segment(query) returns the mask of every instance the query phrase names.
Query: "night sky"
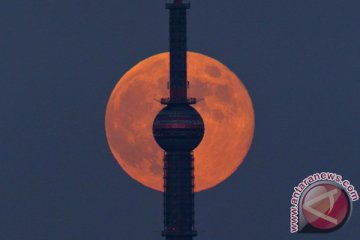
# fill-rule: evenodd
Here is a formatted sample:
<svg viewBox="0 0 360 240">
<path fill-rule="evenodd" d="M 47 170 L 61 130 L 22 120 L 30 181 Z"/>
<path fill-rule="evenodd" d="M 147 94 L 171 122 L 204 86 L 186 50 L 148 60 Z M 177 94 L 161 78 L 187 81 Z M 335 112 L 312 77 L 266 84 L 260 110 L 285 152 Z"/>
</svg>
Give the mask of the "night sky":
<svg viewBox="0 0 360 240">
<path fill-rule="evenodd" d="M 0 240 L 130 240 L 159 239 L 162 228 L 162 194 L 146 188 L 131 179 L 118 165 L 107 146 L 104 127 L 105 108 L 111 92 L 120 77 L 137 62 L 154 54 L 168 50 L 168 12 L 161 0 L 109 1 L 1 0 L 0 5 L 0 105 L 1 113 L 0 150 Z M 250 152 L 237 172 L 225 182 L 215 188 L 196 195 L 196 225 L 199 235 L 198 240 L 237 239 L 352 239 L 359 239 L 360 203 L 354 202 L 354 210 L 350 222 L 337 232 L 323 235 L 295 235 L 289 233 L 289 208 L 293 187 L 310 174 L 321 171 L 331 171 L 341 174 L 360 190 L 360 28 L 359 1 L 355 0 L 300 0 L 267 1 L 251 0 L 193 0 L 189 13 L 188 40 L 189 50 L 206 54 L 224 63 L 240 77 L 248 89 L 253 101 L 256 119 L 255 137 Z"/>
</svg>

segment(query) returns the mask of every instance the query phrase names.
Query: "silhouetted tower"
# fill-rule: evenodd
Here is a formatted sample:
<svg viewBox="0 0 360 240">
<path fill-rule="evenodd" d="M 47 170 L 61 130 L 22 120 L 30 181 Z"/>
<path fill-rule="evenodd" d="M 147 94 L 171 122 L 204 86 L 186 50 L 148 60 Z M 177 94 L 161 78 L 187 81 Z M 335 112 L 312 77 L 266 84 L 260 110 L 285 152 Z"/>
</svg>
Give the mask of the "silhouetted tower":
<svg viewBox="0 0 360 240">
<path fill-rule="evenodd" d="M 190 105 L 196 103 L 196 98 L 187 98 L 187 89 L 189 85 L 187 79 L 187 61 L 186 12 L 190 7 L 189 1 L 175 0 L 166 2 L 166 8 L 170 10 L 170 81 L 169 85 L 170 93 L 170 97 L 161 99 L 161 103 L 167 106 L 159 112 L 154 121 L 153 126 L 153 135 L 156 141 L 159 145 L 165 151 L 164 156 L 164 229 L 161 234 L 168 240 L 192 240 L 196 233 L 194 226 L 194 164 L 193 151 L 200 143 L 204 135 L 204 123 L 199 113 Z"/>
</svg>

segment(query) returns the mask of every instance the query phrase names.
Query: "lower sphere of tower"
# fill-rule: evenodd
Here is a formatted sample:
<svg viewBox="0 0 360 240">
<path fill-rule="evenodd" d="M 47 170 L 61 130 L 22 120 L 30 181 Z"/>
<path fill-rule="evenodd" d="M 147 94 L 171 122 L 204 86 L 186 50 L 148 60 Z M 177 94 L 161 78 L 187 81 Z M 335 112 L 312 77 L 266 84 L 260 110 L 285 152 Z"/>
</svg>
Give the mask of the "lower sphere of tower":
<svg viewBox="0 0 360 240">
<path fill-rule="evenodd" d="M 198 112 L 192 107 L 183 103 L 182 105 L 169 105 L 160 111 L 156 117 L 153 123 L 153 135 L 156 141 L 161 148 L 168 152 L 185 151 L 191 151 L 197 147 L 200 143 L 203 138 L 204 134 L 204 124 L 203 120 Z"/>
</svg>

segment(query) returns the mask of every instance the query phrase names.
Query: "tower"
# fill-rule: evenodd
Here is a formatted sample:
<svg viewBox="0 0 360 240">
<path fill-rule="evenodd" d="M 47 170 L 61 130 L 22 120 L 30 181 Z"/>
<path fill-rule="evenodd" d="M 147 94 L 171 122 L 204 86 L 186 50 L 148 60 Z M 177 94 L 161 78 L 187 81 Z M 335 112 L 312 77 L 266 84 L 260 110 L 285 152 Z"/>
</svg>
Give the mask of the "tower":
<svg viewBox="0 0 360 240">
<path fill-rule="evenodd" d="M 164 151 L 164 229 L 161 234 L 168 240 L 192 240 L 196 233 L 194 226 L 194 162 L 193 151 L 200 143 L 204 135 L 204 124 L 200 115 L 191 105 L 196 103 L 196 98 L 187 98 L 187 90 L 189 86 L 187 79 L 187 59 L 186 12 L 190 7 L 189 1 L 175 0 L 171 0 L 166 2 L 166 7 L 170 13 L 170 83 L 168 84 L 170 92 L 170 97 L 161 99 L 161 104 L 166 105 L 158 114 L 153 123 L 153 135 L 157 143 Z"/>
</svg>

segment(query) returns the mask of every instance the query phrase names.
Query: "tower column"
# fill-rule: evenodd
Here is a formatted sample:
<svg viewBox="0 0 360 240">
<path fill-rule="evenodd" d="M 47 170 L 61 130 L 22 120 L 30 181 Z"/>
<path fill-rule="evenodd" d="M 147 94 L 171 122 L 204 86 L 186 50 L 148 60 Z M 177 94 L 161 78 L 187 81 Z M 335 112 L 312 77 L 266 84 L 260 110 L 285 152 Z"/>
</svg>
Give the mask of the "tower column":
<svg viewBox="0 0 360 240">
<path fill-rule="evenodd" d="M 185 3 L 182 1 L 173 1 L 173 3 L 169 3 L 166 5 L 169 10 L 170 18 L 170 60 L 170 102 L 187 102 L 187 31 L 186 10 L 190 7 L 189 3 Z"/>
<path fill-rule="evenodd" d="M 194 225 L 194 163 L 193 150 L 199 145 L 203 138 L 204 134 L 204 122 L 200 115 L 190 104 L 195 104 L 197 99 L 187 98 L 187 55 L 186 16 L 186 10 L 191 7 L 188 1 L 182 0 L 167 1 L 166 6 L 170 11 L 170 99 L 161 99 L 161 103 L 167 106 L 160 111 L 156 117 L 153 124 L 153 135 L 155 140 L 161 148 L 165 151 L 164 156 L 164 229 L 161 234 L 168 240 L 192 240 L 196 233 Z"/>
<path fill-rule="evenodd" d="M 192 237 L 196 235 L 194 228 L 194 174 L 193 176 L 194 169 L 193 164 L 194 160 L 192 152 L 166 152 L 164 159 L 164 227 L 163 236 L 166 236 L 166 239 L 179 240 L 192 240 Z"/>
</svg>

